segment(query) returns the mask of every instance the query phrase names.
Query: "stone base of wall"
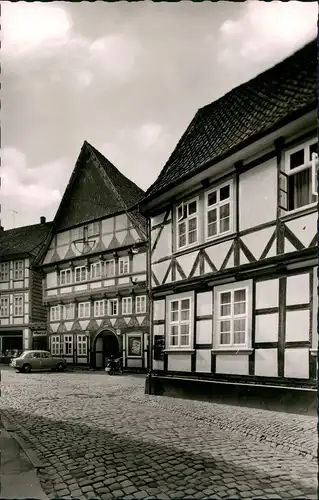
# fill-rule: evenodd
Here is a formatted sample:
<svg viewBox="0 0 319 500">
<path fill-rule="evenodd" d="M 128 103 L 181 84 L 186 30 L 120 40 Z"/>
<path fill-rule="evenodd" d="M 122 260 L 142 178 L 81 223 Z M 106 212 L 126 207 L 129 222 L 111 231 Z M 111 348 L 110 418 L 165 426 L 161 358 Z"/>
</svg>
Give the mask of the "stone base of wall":
<svg viewBox="0 0 319 500">
<path fill-rule="evenodd" d="M 220 382 L 169 376 L 152 375 L 150 379 L 149 374 L 146 379 L 145 388 L 145 394 L 159 395 L 163 396 L 204 401 L 210 401 L 216 403 L 234 405 L 274 411 L 285 412 L 315 416 L 317 415 L 317 390 L 310 388 L 296 389 L 288 387 L 247 384 L 225 383 Z"/>
</svg>

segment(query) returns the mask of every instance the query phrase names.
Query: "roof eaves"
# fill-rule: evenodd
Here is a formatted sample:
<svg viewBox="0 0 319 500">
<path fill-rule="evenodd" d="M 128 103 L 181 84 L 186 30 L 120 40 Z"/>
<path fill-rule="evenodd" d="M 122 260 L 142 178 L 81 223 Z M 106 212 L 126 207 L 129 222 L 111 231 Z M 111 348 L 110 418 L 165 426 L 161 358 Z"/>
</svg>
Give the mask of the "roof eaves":
<svg viewBox="0 0 319 500">
<path fill-rule="evenodd" d="M 260 139 L 286 125 L 290 122 L 317 108 L 318 104 L 317 100 L 286 116 L 271 126 L 250 136 L 224 153 L 199 165 L 196 169 L 181 177 L 169 184 L 158 190 L 155 190 L 152 194 L 152 187 L 164 176 L 164 169 L 163 171 L 153 185 L 147 190 L 146 195 L 140 204 L 143 214 L 148 212 L 144 212 L 146 204 L 166 192 L 172 189 L 181 183 L 186 181 L 195 175 L 199 174 L 207 168 L 216 164 L 224 160 Z M 167 167 L 164 167 L 166 172 Z"/>
</svg>

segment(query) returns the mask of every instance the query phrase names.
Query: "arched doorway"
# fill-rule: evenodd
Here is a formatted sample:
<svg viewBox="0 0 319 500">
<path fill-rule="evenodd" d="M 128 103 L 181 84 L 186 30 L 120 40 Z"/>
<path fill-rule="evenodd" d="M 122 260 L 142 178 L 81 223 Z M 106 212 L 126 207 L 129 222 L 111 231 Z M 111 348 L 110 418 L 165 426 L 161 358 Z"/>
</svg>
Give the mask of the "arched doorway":
<svg viewBox="0 0 319 500">
<path fill-rule="evenodd" d="M 116 335 L 111 331 L 106 329 L 99 332 L 94 339 L 93 342 L 91 354 L 91 361 L 92 367 L 99 369 L 104 369 L 106 365 L 106 360 L 112 356 L 116 357 L 120 357 L 120 347 L 118 339 Z"/>
</svg>

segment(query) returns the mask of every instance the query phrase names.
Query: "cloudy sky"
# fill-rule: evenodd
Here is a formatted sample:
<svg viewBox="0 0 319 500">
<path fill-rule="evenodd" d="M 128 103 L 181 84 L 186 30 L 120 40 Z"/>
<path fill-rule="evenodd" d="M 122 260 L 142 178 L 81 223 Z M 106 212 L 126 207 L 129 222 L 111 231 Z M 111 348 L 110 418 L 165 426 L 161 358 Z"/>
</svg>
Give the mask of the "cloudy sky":
<svg viewBox="0 0 319 500">
<path fill-rule="evenodd" d="M 1 6 L 2 40 L 2 151 L 1 186 L 2 224 L 7 228 L 36 223 L 41 215 L 53 218 L 84 140 L 89 141 L 125 174 L 145 190 L 156 178 L 182 134 L 198 109 L 287 56 L 316 36 L 317 3 L 296 2 L 207 2 L 153 3 L 149 1 L 134 3 L 81 2 L 75 3 L 58 1 L 49 3 L 3 2 Z"/>
</svg>

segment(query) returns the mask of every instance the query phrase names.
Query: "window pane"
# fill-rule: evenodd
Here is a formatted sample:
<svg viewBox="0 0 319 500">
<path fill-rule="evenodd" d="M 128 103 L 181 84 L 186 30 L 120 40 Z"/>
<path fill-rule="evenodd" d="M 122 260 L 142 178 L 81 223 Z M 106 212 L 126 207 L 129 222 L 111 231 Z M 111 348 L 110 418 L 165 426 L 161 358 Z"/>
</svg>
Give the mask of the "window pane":
<svg viewBox="0 0 319 500">
<path fill-rule="evenodd" d="M 234 290 L 234 301 L 237 302 L 244 302 L 246 299 L 246 290 L 244 289 Z"/>
<path fill-rule="evenodd" d="M 184 310 L 189 309 L 190 307 L 190 300 L 188 299 L 183 299 L 181 302 L 181 309 Z"/>
<path fill-rule="evenodd" d="M 215 191 L 213 192 L 208 194 L 208 206 L 211 206 L 216 204 L 217 202 L 217 192 Z"/>
<path fill-rule="evenodd" d="M 245 332 L 235 332 L 234 335 L 234 344 L 245 344 Z"/>
<path fill-rule="evenodd" d="M 172 301 L 171 304 L 171 310 L 174 311 L 178 310 L 178 301 Z"/>
<path fill-rule="evenodd" d="M 220 324 L 220 343 L 223 344 L 230 344 L 230 321 L 221 321 Z"/>
<path fill-rule="evenodd" d="M 304 164 L 305 162 L 304 153 L 304 149 L 302 149 L 290 155 L 290 169 L 293 169 Z"/>
<path fill-rule="evenodd" d="M 311 192 L 311 176 L 310 167 L 289 177 L 289 208 L 290 210 L 302 207 L 308 205 L 314 201 Z"/>
<path fill-rule="evenodd" d="M 230 215 L 230 207 L 229 203 L 226 204 L 221 206 L 220 209 L 220 217 L 221 219 L 228 218 Z"/>
<path fill-rule="evenodd" d="M 183 217 L 183 207 L 184 206 L 180 205 L 177 210 L 178 214 L 178 220 L 182 219 Z"/>
<path fill-rule="evenodd" d="M 208 235 L 209 237 L 214 236 L 217 234 L 217 211 L 215 208 L 214 210 L 210 210 L 208 213 Z"/>
<path fill-rule="evenodd" d="M 222 201 L 228 199 L 230 196 L 230 186 L 228 185 L 220 189 L 220 201 Z"/>
<path fill-rule="evenodd" d="M 186 224 L 187 223 L 183 222 L 178 225 L 178 243 L 179 247 L 182 247 L 186 245 Z"/>
<path fill-rule="evenodd" d="M 221 303 L 220 311 L 220 315 L 223 316 L 229 316 L 231 313 L 231 292 L 227 292 L 225 293 L 221 293 L 220 296 L 220 305 Z"/>
<path fill-rule="evenodd" d="M 198 202 L 194 201 L 189 204 L 188 205 L 188 215 L 191 215 L 197 212 L 197 203 Z"/>
<path fill-rule="evenodd" d="M 189 244 L 195 243 L 197 240 L 197 218 L 194 218 L 190 220 L 189 219 L 188 224 L 189 240 Z"/>
<path fill-rule="evenodd" d="M 186 335 L 187 336 L 181 335 L 181 345 L 184 346 L 188 346 L 189 344 L 189 337 L 190 336 Z"/>
</svg>

